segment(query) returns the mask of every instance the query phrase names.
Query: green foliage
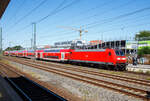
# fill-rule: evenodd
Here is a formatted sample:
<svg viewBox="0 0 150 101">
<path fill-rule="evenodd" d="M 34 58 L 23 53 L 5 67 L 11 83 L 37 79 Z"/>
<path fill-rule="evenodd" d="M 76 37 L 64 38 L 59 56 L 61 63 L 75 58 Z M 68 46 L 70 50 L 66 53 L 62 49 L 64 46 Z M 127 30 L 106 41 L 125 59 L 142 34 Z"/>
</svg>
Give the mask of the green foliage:
<svg viewBox="0 0 150 101">
<path fill-rule="evenodd" d="M 19 45 L 18 46 L 10 47 L 6 48 L 5 51 L 9 51 L 16 50 L 21 50 L 23 47 Z"/>
<path fill-rule="evenodd" d="M 144 47 L 143 47 L 139 49 L 138 50 L 138 54 L 139 56 L 143 56 L 145 54 L 150 54 L 150 47 L 146 46 Z"/>
<path fill-rule="evenodd" d="M 140 31 L 139 34 L 136 34 L 135 39 L 136 40 L 140 39 L 143 40 L 141 39 L 145 40 L 145 38 L 150 37 L 150 31 L 149 31 L 143 30 L 145 31 Z"/>
</svg>

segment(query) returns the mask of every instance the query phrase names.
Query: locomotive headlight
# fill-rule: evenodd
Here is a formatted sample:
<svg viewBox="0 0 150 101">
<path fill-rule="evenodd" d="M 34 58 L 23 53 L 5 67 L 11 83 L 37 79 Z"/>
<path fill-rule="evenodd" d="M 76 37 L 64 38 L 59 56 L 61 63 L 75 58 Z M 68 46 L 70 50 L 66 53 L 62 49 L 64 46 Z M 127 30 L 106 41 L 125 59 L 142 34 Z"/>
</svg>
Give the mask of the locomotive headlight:
<svg viewBox="0 0 150 101">
<path fill-rule="evenodd" d="M 126 60 L 126 58 L 122 58 L 122 60 Z"/>
<path fill-rule="evenodd" d="M 120 60 L 120 58 L 117 58 L 117 60 Z"/>
</svg>

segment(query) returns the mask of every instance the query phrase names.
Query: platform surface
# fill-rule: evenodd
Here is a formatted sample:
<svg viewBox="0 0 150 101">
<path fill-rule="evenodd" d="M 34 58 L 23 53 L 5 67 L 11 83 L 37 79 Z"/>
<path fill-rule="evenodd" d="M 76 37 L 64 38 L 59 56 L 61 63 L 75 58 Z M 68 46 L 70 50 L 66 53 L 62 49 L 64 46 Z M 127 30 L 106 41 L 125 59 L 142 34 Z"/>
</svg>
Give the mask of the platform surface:
<svg viewBox="0 0 150 101">
<path fill-rule="evenodd" d="M 7 82 L 0 74 L 0 101 L 22 101 L 22 100 L 19 96 L 14 90 Z"/>
<path fill-rule="evenodd" d="M 129 71 L 137 71 L 150 72 L 150 65 L 142 65 L 140 64 L 136 65 L 128 64 L 127 69 Z"/>
<path fill-rule="evenodd" d="M 138 68 L 149 69 L 150 69 L 150 65 L 142 65 L 140 64 L 136 65 L 128 64 L 128 67 L 131 67 L 136 68 L 134 67 Z"/>
</svg>

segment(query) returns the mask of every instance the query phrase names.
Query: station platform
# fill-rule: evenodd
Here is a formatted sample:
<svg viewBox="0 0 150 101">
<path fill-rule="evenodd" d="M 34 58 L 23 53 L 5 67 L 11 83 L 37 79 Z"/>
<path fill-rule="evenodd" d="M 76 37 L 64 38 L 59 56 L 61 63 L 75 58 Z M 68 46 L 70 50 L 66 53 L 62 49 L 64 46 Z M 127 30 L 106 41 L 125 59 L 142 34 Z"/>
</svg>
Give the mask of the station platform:
<svg viewBox="0 0 150 101">
<path fill-rule="evenodd" d="M 137 71 L 142 72 L 146 73 L 146 72 L 150 73 L 150 65 L 144 65 L 138 64 L 136 65 L 128 64 L 127 69 L 129 71 L 134 71 L 139 72 Z"/>
<path fill-rule="evenodd" d="M 7 82 L 0 74 L 0 101 L 23 101 L 19 96 L 14 90 Z"/>
</svg>

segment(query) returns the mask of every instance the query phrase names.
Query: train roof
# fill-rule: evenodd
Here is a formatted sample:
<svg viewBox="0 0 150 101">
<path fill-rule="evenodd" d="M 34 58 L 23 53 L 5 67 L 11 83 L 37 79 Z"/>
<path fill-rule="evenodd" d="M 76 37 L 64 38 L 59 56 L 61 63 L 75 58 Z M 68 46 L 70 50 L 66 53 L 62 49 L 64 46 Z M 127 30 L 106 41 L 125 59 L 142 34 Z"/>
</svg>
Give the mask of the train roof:
<svg viewBox="0 0 150 101">
<path fill-rule="evenodd" d="M 42 49 L 45 50 L 55 50 L 66 49 L 70 49 L 70 47 L 67 48 L 63 47 L 65 48 L 61 47 L 63 48 L 55 47 L 57 48 L 52 48 Z"/>
</svg>

